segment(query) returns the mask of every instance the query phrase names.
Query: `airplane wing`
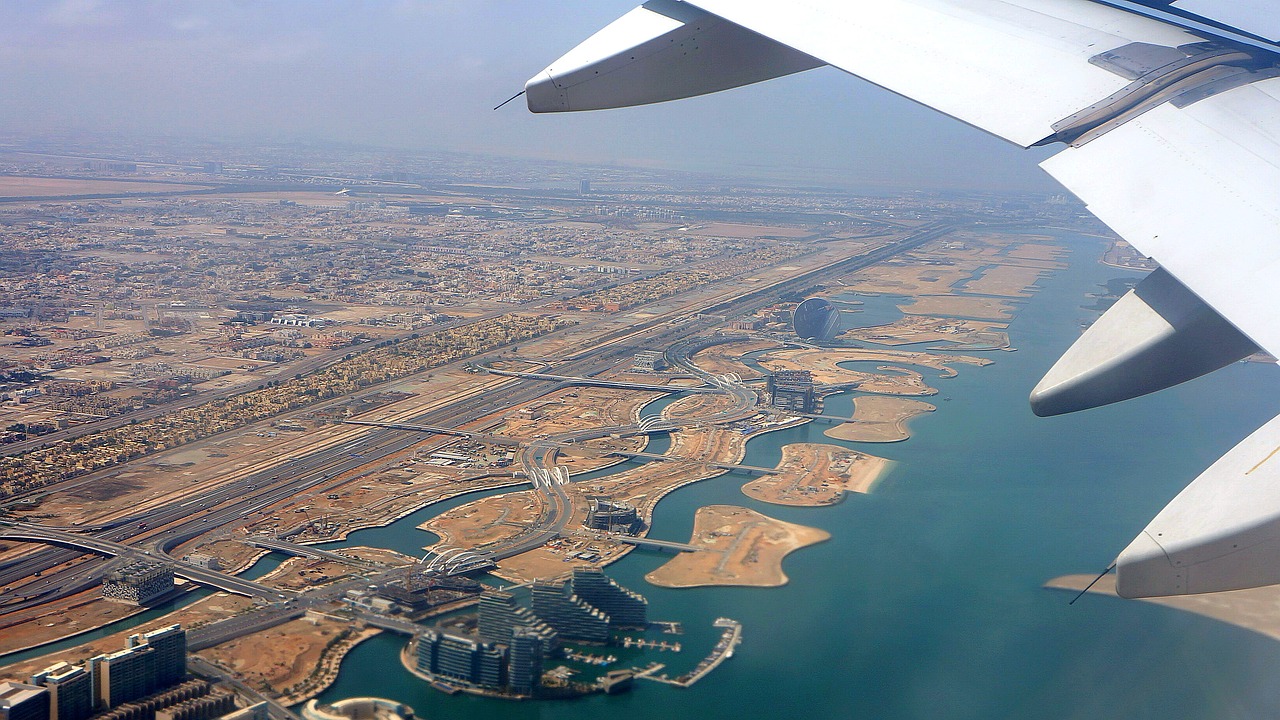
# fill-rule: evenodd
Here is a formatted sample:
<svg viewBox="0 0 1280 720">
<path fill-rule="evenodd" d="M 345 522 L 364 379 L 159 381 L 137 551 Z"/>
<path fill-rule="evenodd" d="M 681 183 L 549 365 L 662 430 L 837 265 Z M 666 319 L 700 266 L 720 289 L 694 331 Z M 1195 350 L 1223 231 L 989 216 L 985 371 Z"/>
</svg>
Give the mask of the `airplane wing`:
<svg viewBox="0 0 1280 720">
<path fill-rule="evenodd" d="M 527 102 L 532 112 L 592 110 L 659 102 L 710 93 L 829 64 L 1024 147 L 1054 145 L 1063 149 L 1042 163 L 1044 169 L 1083 200 L 1094 214 L 1161 266 L 1087 330 L 1031 393 L 1032 408 L 1039 416 L 1073 412 L 1146 394 L 1205 374 L 1262 349 L 1280 357 L 1280 228 L 1280 50 L 1280 20 L 1262 0 L 899 0 L 650 0 L 584 42 L 526 83 Z M 1117 559 L 1117 590 L 1126 597 L 1198 593 L 1280 583 L 1280 427 L 1280 417 L 1259 429 L 1190 484 Z"/>
</svg>

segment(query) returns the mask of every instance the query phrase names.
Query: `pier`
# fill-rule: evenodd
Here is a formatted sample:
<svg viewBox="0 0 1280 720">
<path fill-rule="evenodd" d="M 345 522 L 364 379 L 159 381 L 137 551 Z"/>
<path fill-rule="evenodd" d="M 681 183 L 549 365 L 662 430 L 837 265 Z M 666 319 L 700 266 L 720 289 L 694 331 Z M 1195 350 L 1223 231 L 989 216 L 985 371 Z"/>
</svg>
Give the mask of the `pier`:
<svg viewBox="0 0 1280 720">
<path fill-rule="evenodd" d="M 654 681 L 685 688 L 690 687 L 715 669 L 725 660 L 733 656 L 735 649 L 741 641 L 741 622 L 727 618 L 719 618 L 712 625 L 723 629 L 721 637 L 709 655 L 699 662 L 693 670 L 674 679 L 656 673 L 662 666 L 652 666 L 634 677 Z"/>
</svg>

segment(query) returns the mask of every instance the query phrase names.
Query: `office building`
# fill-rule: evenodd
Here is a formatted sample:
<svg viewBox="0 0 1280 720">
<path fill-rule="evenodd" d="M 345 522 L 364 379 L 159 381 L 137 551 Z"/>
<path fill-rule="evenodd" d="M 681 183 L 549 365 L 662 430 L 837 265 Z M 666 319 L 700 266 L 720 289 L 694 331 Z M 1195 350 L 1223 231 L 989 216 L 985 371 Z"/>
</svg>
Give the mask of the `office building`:
<svg viewBox="0 0 1280 720">
<path fill-rule="evenodd" d="M 633 356 L 633 362 L 631 370 L 637 372 L 656 372 L 665 368 L 665 361 L 663 353 L 655 351 L 640 351 Z"/>
<path fill-rule="evenodd" d="M 611 628 L 647 628 L 647 599 L 641 595 L 623 587 L 607 576 L 601 569 L 590 567 L 574 568 L 572 580 L 572 590 L 575 595 L 606 614 Z"/>
<path fill-rule="evenodd" d="M 10 681 L 2 681 L 0 685 L 0 720 L 48 720 L 50 713 L 50 696 L 46 688 Z"/>
<path fill-rule="evenodd" d="M 832 303 L 825 299 L 815 297 L 806 299 L 797 305 L 792 315 L 792 322 L 793 330 L 799 338 L 809 340 L 827 340 L 834 336 L 839 325 L 839 312 Z"/>
<path fill-rule="evenodd" d="M 609 637 L 609 621 L 607 615 L 580 598 L 570 593 L 565 585 L 536 581 L 532 586 L 532 609 L 535 614 L 554 629 L 561 638 L 598 643 L 606 643 Z"/>
<path fill-rule="evenodd" d="M 41 671 L 32 676 L 31 684 L 45 688 L 49 694 L 50 709 L 49 716 L 50 720 L 84 720 L 93 714 L 93 691 L 92 678 L 84 668 L 60 662 Z"/>
<path fill-rule="evenodd" d="M 174 575 L 172 569 L 160 564 L 143 561 L 137 561 L 112 571 L 104 578 L 102 586 L 103 597 L 111 601 L 134 605 L 142 605 L 174 590 Z"/>
<path fill-rule="evenodd" d="M 766 382 L 766 389 L 770 397 L 770 402 L 773 407 L 800 412 L 813 413 L 816 409 L 816 394 L 810 370 L 780 370 L 768 375 Z"/>
<path fill-rule="evenodd" d="M 617 502 L 599 498 L 594 498 L 589 501 L 587 517 L 584 523 L 587 527 L 610 532 L 618 532 L 633 534 L 641 528 L 642 524 L 637 508 L 627 503 Z"/>
<path fill-rule="evenodd" d="M 518 627 L 513 630 L 509 640 L 508 663 L 508 684 L 511 692 L 521 695 L 533 695 L 541 683 L 543 660 L 547 647 L 540 633 L 532 628 Z"/>
<path fill-rule="evenodd" d="M 478 617 L 478 635 L 482 641 L 494 643 L 506 643 L 510 641 L 513 631 L 517 628 L 524 628 L 539 634 L 546 646 L 553 646 L 556 641 L 556 632 L 527 608 L 518 605 L 512 594 L 495 590 L 486 590 L 480 598 Z"/>
</svg>

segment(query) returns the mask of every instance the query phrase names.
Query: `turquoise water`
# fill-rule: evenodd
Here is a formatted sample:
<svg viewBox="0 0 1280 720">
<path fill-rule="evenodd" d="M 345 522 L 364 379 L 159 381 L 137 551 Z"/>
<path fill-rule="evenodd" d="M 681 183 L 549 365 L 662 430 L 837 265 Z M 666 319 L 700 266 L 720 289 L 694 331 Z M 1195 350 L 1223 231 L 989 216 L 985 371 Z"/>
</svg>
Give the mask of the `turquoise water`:
<svg viewBox="0 0 1280 720">
<path fill-rule="evenodd" d="M 652 617 L 684 622 L 687 661 L 696 661 L 715 638 L 710 622 L 722 614 L 744 621 L 744 642 L 734 658 L 689 691 L 643 683 L 630 695 L 561 702 L 514 703 L 435 693 L 399 668 L 400 637 L 380 636 L 349 654 L 339 680 L 321 699 L 375 694 L 411 704 L 420 716 L 444 718 L 598 718 L 603 711 L 643 719 L 817 716 L 843 718 L 1255 718 L 1280 714 L 1280 687 L 1271 681 L 1280 660 L 1280 643 L 1214 621 L 1148 604 L 1091 596 L 1068 607 L 1069 594 L 1041 589 L 1044 582 L 1060 574 L 1100 571 L 1187 481 L 1274 413 L 1280 378 L 1273 366 L 1238 364 L 1172 391 L 1087 413 L 1052 419 L 1033 418 L 1025 398 L 1035 382 L 1076 336 L 1094 286 L 1125 273 L 1095 263 L 1103 247 L 1092 239 L 1073 239 L 1072 268 L 1047 279 L 1010 328 L 1016 353 L 987 353 L 997 364 L 983 368 L 960 366 L 958 378 L 939 380 L 938 411 L 913 420 L 913 439 L 896 444 L 849 445 L 899 462 L 875 492 L 826 508 L 788 508 L 757 503 L 739 492 L 747 478 L 732 474 L 681 489 L 662 500 L 651 536 L 687 540 L 696 508 L 711 503 L 744 504 L 774 517 L 821 527 L 833 533 L 831 541 L 796 552 L 784 564 L 791 584 L 777 589 L 715 588 L 675 590 L 650 587 L 642 578 L 666 557 L 638 551 L 610 568 L 611 575 L 650 597 Z M 818 423 L 760 436 L 749 444 L 747 464 L 772 465 L 786 442 L 831 441 L 820 434 L 828 425 Z M 864 298 L 864 312 L 842 318 L 873 325 L 896 318 L 891 299 Z M 848 414 L 851 394 L 828 398 L 827 413 Z"/>
</svg>

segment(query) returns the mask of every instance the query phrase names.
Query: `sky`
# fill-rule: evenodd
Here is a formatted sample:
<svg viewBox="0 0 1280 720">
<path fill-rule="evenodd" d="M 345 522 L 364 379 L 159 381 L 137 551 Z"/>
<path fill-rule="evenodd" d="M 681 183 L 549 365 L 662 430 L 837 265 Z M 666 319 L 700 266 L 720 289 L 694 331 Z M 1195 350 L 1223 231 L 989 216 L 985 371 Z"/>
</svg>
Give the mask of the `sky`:
<svg viewBox="0 0 1280 720">
<path fill-rule="evenodd" d="M 445 150 L 586 163 L 691 170 L 747 177 L 778 177 L 837 185 L 881 184 L 897 188 L 1056 191 L 1056 186 L 1036 165 L 1045 151 L 1025 151 L 834 69 L 825 68 L 708 96 L 647 107 L 561 115 L 531 115 L 519 100 L 495 112 L 492 107 L 521 90 L 526 80 L 589 35 L 634 7 L 638 0 L 401 0 L 329 2 L 222 0 L 28 0 L 0 3 L 0 124 L 11 133 L 34 136 L 54 130 L 101 129 L 135 135 L 162 134 L 217 140 L 272 141 L 329 141 L 414 150 Z"/>
</svg>

